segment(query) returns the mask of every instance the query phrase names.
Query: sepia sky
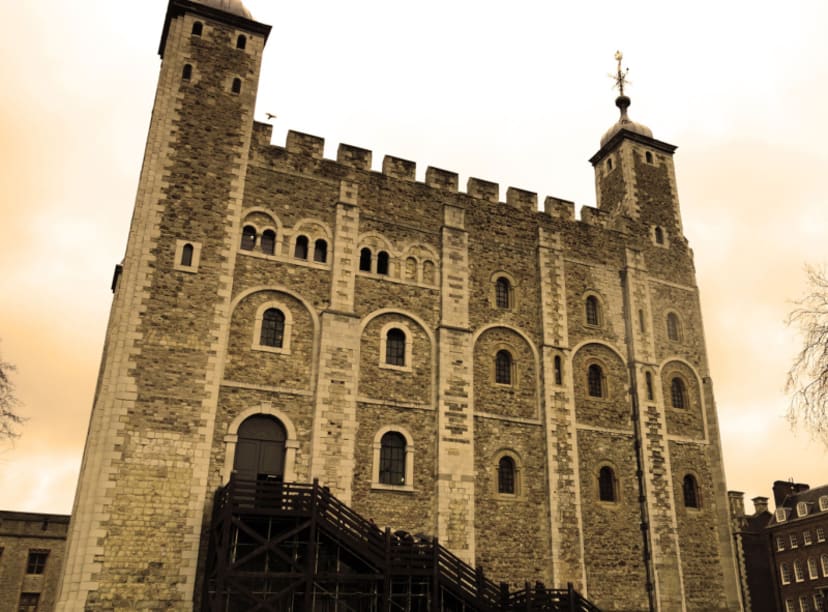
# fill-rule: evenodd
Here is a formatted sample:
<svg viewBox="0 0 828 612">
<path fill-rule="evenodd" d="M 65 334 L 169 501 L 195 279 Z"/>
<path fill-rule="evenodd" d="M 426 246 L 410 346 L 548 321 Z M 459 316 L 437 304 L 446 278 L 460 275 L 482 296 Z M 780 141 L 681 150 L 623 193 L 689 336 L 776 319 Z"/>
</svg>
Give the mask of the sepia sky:
<svg viewBox="0 0 828 612">
<path fill-rule="evenodd" d="M 429 165 L 459 172 L 462 186 L 470 175 L 500 183 L 502 199 L 508 185 L 575 201 L 577 206 L 596 204 L 590 156 L 598 150 L 600 136 L 618 119 L 610 77 L 615 49 L 622 49 L 629 71 L 630 118 L 648 125 L 656 138 L 679 146 L 675 159 L 685 232 L 694 251 L 709 356 L 720 420 L 728 488 L 769 497 L 772 480 L 791 478 L 814 485 L 828 482 L 828 454 L 804 432 L 792 432 L 786 421 L 785 375 L 800 340 L 783 322 L 795 299 L 805 291 L 804 264 L 824 265 L 828 259 L 828 118 L 828 2 L 592 2 L 425 0 L 419 2 L 246 0 L 256 19 L 274 26 L 265 52 L 257 114 L 275 113 L 274 144 L 283 144 L 288 128 L 326 137 L 326 157 L 334 157 L 339 141 L 373 150 L 376 169 L 386 153 L 416 161 L 419 181 Z M 0 442 L 0 509 L 68 513 L 71 509 L 111 299 L 112 269 L 123 257 L 159 68 L 158 46 L 167 0 L 42 0 L 0 4 L 0 356 L 18 366 L 14 377 L 27 421 L 15 443 Z"/>
</svg>

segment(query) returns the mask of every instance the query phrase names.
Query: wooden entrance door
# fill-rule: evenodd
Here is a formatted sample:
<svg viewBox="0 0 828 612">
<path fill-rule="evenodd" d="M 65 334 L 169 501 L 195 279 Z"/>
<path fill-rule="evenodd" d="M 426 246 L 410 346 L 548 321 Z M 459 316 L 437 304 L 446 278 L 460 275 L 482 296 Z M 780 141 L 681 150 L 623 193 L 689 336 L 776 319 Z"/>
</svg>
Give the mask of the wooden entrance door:
<svg viewBox="0 0 828 612">
<path fill-rule="evenodd" d="M 234 472 L 244 479 L 269 480 L 282 480 L 284 475 L 284 467 L 286 432 L 284 426 L 274 417 L 266 415 L 255 415 L 243 421 L 238 431 L 238 438 L 234 460 Z"/>
</svg>

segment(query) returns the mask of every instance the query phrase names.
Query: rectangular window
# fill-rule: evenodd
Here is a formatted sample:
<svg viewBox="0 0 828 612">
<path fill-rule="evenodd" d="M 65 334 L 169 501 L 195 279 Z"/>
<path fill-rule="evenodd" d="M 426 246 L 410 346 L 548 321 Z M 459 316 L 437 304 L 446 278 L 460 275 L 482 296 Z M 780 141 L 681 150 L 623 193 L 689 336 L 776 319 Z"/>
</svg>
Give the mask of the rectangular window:
<svg viewBox="0 0 828 612">
<path fill-rule="evenodd" d="M 776 536 L 776 550 L 778 551 L 782 551 L 785 549 L 784 542 L 785 541 L 783 536 Z"/>
<path fill-rule="evenodd" d="M 18 612 L 37 612 L 39 601 L 39 593 L 21 593 L 19 603 Z"/>
<path fill-rule="evenodd" d="M 804 545 L 811 545 L 812 543 L 812 536 L 810 531 L 807 530 L 803 532 L 803 541 Z"/>
<path fill-rule="evenodd" d="M 797 534 L 790 534 L 789 538 L 790 542 L 790 548 L 793 549 L 798 548 L 798 539 L 796 535 Z"/>
<path fill-rule="evenodd" d="M 800 608 L 800 612 L 811 612 L 810 599 L 808 596 L 800 596 L 799 601 Z"/>
<path fill-rule="evenodd" d="M 789 564 L 785 563 L 780 563 L 780 573 L 781 583 L 785 585 L 790 584 L 791 580 L 791 576 Z"/>
<path fill-rule="evenodd" d="M 785 601 L 785 612 L 796 612 L 795 604 L 793 600 L 789 599 L 788 599 L 786 600 Z"/>
<path fill-rule="evenodd" d="M 825 541 L 825 535 L 824 528 L 822 527 L 817 527 L 816 532 L 816 536 L 817 542 L 821 542 L 820 543 Z"/>
<path fill-rule="evenodd" d="M 28 556 L 26 574 L 43 574 L 48 556 L 50 550 L 40 549 L 31 549 Z"/>
<path fill-rule="evenodd" d="M 813 595 L 814 603 L 814 608 L 816 612 L 825 612 L 825 596 L 819 590 Z"/>
</svg>

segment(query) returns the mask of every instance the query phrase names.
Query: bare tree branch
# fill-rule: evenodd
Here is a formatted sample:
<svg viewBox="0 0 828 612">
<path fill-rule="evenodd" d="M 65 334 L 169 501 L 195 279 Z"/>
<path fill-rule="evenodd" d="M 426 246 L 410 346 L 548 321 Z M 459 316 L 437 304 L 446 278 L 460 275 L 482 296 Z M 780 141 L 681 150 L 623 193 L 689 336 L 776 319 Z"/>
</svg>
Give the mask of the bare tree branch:
<svg viewBox="0 0 828 612">
<path fill-rule="evenodd" d="M 795 358 L 787 377 L 786 390 L 792 394 L 787 416 L 792 426 L 801 426 L 812 433 L 815 438 L 820 439 L 828 448 L 828 276 L 824 270 L 808 266 L 806 270 L 808 277 L 809 288 L 805 296 L 799 301 L 795 302 L 796 306 L 787 319 L 787 325 L 798 327 L 803 337 L 803 347 Z"/>
</svg>

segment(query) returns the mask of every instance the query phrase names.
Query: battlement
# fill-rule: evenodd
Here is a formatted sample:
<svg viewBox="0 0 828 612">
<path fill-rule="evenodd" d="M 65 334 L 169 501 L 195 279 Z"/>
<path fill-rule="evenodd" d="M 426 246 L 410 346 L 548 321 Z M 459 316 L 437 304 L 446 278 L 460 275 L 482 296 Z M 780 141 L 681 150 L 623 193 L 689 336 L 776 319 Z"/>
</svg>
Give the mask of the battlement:
<svg viewBox="0 0 828 612">
<path fill-rule="evenodd" d="M 424 184 L 431 188 L 447 192 L 463 193 L 472 198 L 506 206 L 511 206 L 526 212 L 538 212 L 563 221 L 576 222 L 574 202 L 551 196 L 545 197 L 542 211 L 538 209 L 538 193 L 510 186 L 506 189 L 505 202 L 500 200 L 500 187 L 498 183 L 475 177 L 468 178 L 465 192 L 459 191 L 459 173 L 429 166 L 426 168 Z M 268 124 L 254 123 L 254 145 L 264 148 L 270 147 L 315 160 L 324 160 L 324 138 L 295 131 L 288 131 L 285 146 L 271 145 L 272 126 Z M 373 151 L 341 142 L 337 148 L 335 163 L 354 169 L 368 172 L 372 171 Z M 380 173 L 394 179 L 416 183 L 417 162 L 386 154 L 382 160 Z M 581 221 L 591 225 L 607 226 L 608 214 L 593 207 L 585 206 L 581 210 Z"/>
</svg>

